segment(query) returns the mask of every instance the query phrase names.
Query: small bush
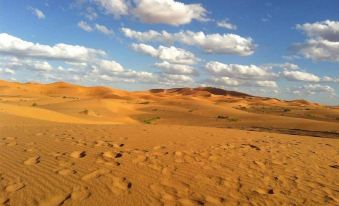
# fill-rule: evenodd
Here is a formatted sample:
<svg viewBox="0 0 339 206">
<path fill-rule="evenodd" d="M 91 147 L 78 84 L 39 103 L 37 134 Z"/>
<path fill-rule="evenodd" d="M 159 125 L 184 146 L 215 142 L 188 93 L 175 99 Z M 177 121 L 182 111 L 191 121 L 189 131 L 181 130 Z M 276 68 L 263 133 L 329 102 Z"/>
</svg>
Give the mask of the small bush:
<svg viewBox="0 0 339 206">
<path fill-rule="evenodd" d="M 145 102 L 141 102 L 138 104 L 149 104 L 151 102 L 147 101 L 143 101 Z"/>
<path fill-rule="evenodd" d="M 238 119 L 234 117 L 227 116 L 223 115 L 218 115 L 217 118 L 220 119 L 227 119 L 228 121 L 232 121 L 233 122 L 238 121 Z"/>
<path fill-rule="evenodd" d="M 217 118 L 220 119 L 228 119 L 230 117 L 222 115 L 218 115 Z"/>
<path fill-rule="evenodd" d="M 238 119 L 233 117 L 229 117 L 228 120 L 233 122 L 238 121 Z"/>
<path fill-rule="evenodd" d="M 38 106 L 37 103 L 34 102 L 32 105 L 34 107 Z"/>
<path fill-rule="evenodd" d="M 146 124 L 151 124 L 153 121 L 158 120 L 161 118 L 157 116 L 158 117 L 155 117 L 144 120 L 142 121 Z"/>
</svg>

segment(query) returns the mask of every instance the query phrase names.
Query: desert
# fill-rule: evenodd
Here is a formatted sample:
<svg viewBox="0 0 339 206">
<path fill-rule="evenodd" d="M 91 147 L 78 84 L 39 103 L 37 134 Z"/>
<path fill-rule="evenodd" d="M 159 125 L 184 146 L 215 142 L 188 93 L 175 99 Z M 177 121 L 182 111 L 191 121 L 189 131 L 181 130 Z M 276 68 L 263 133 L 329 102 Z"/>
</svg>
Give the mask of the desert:
<svg viewBox="0 0 339 206">
<path fill-rule="evenodd" d="M 329 0 L 155 0 L 0 0 L 0 206 L 339 206 L 339 0 Z"/>
<path fill-rule="evenodd" d="M 182 88 L 166 90 L 153 90 L 141 92 L 130 92 L 103 87 L 85 87 L 62 82 L 47 84 L 0 81 L 0 135 L 0 198 L 2 205 L 338 205 L 339 172 L 338 152 L 339 146 L 339 111 L 337 107 L 325 106 L 305 101 L 285 101 L 277 99 L 265 98 L 213 88 Z"/>
</svg>

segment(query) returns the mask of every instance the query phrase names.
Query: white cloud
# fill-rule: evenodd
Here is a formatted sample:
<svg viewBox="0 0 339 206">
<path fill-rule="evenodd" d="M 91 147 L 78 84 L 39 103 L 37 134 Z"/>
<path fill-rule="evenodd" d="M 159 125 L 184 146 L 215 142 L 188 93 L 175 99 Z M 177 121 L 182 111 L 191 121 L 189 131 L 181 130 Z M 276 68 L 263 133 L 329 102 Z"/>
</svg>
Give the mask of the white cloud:
<svg viewBox="0 0 339 206">
<path fill-rule="evenodd" d="M 238 80 L 230 78 L 231 77 L 220 77 L 218 78 L 217 77 L 207 80 L 207 82 L 212 83 L 219 85 L 228 86 L 239 86 L 241 84 Z"/>
<path fill-rule="evenodd" d="M 217 24 L 218 27 L 225 28 L 231 30 L 236 30 L 237 28 L 237 26 L 233 24 L 226 19 L 227 20 L 218 21 Z"/>
<path fill-rule="evenodd" d="M 328 95 L 332 97 L 334 97 L 336 96 L 336 92 L 335 91 L 332 87 L 327 85 L 313 84 L 307 84 L 309 85 L 305 85 L 291 89 L 289 89 L 290 93 L 294 93 L 293 94 L 302 96 L 309 95 L 313 95 L 323 93 Z"/>
<path fill-rule="evenodd" d="M 9 71 L 22 70 L 41 71 L 48 72 L 53 70 L 53 67 L 46 61 L 40 61 L 22 58 L 10 57 L 2 57 L 0 60 L 1 60 L 0 65 L 0 67 L 5 68 L 7 68 L 3 71 Z"/>
<path fill-rule="evenodd" d="M 326 20 L 326 21 L 311 23 L 307 23 L 300 25 L 299 23 L 296 27 L 296 28 L 305 32 L 307 36 L 311 37 L 312 38 L 319 38 L 330 41 L 334 42 L 338 42 L 339 40 L 339 21 L 334 21 Z"/>
<path fill-rule="evenodd" d="M 206 21 L 206 10 L 199 4 L 185 4 L 181 2 L 173 0 L 134 0 L 136 6 L 133 10 L 133 14 L 141 21 L 147 23 L 160 23 L 172 25 L 176 25 L 175 26 L 189 23 L 193 20 Z"/>
<path fill-rule="evenodd" d="M 105 52 L 84 47 L 80 46 L 73 46 L 90 52 L 72 52 L 73 45 L 67 45 L 63 47 L 44 45 L 25 41 L 7 34 L 0 34 L 0 55 L 0 62 L 1 74 L 9 73 L 10 71 L 25 70 L 32 71 L 28 73 L 30 79 L 37 79 L 40 81 L 65 81 L 91 83 L 100 83 L 104 80 L 108 82 L 112 82 L 116 81 L 121 82 L 135 82 L 140 83 L 167 84 L 170 79 L 173 84 L 175 78 L 164 74 L 155 74 L 144 71 L 136 71 L 124 68 L 121 64 L 113 60 L 104 59 L 105 55 Z M 50 63 L 51 59 L 55 65 L 55 69 Z M 181 79 L 177 76 L 178 81 Z M 69 51 L 72 55 L 68 55 Z M 65 57 L 67 54 L 69 57 Z"/>
<path fill-rule="evenodd" d="M 100 32 L 107 35 L 111 35 L 114 34 L 113 30 L 110 29 L 103 25 L 97 24 L 95 24 L 95 28 Z"/>
<path fill-rule="evenodd" d="M 107 55 L 104 51 L 96 49 L 88 48 L 83 46 L 75 45 L 71 45 L 62 43 L 56 44 L 52 46 L 26 41 L 6 33 L 0 33 L 0 54 L 16 56 L 31 57 L 45 59 L 50 59 L 70 61 L 84 61 L 84 62 L 100 57 Z"/>
<path fill-rule="evenodd" d="M 120 72 L 124 71 L 124 70 L 123 66 L 113 60 L 109 61 L 110 60 L 100 60 L 97 65 L 98 65 L 99 68 L 106 71 L 111 72 Z"/>
<path fill-rule="evenodd" d="M 159 63 L 155 63 L 154 66 L 160 69 L 162 72 L 170 74 L 178 74 L 191 75 L 196 74 L 196 72 L 193 67 L 189 65 L 177 64 L 173 64 L 166 61 Z"/>
<path fill-rule="evenodd" d="M 203 32 L 197 32 L 187 31 L 185 32 L 179 32 L 174 35 L 174 40 L 178 41 L 185 44 L 190 45 L 198 46 L 208 53 L 231 54 L 243 56 L 247 56 L 253 54 L 255 46 L 252 43 L 252 38 L 244 38 L 238 35 L 234 34 L 206 34 Z"/>
<path fill-rule="evenodd" d="M 12 69 L 6 68 L 2 69 L 4 68 L 0 68 L 0 74 L 5 74 L 14 75 L 15 73 L 16 72 Z"/>
<path fill-rule="evenodd" d="M 296 28 L 300 30 L 304 31 L 309 38 L 304 43 L 300 43 L 295 45 L 294 46 L 298 53 L 309 59 L 325 61 L 332 61 L 339 62 L 339 21 L 334 21 L 326 20 L 326 21 L 311 23 L 306 23 L 301 25 L 297 25 Z"/>
<path fill-rule="evenodd" d="M 338 42 L 334 42 L 322 39 L 310 39 L 304 43 L 298 44 L 295 45 L 296 50 L 297 48 L 298 53 L 303 55 L 304 57 L 315 60 L 330 61 L 332 61 L 339 62 L 339 40 Z"/>
<path fill-rule="evenodd" d="M 30 7 L 29 8 L 29 9 L 32 13 L 34 15 L 39 19 L 45 19 L 46 18 L 44 13 L 40 10 L 36 8 Z"/>
<path fill-rule="evenodd" d="M 128 6 L 127 1 L 123 0 L 94 0 L 94 2 L 102 8 L 106 13 L 114 16 L 117 17 L 128 14 Z"/>
<path fill-rule="evenodd" d="M 138 52 L 140 52 L 151 56 L 163 61 L 167 61 L 171 63 L 178 64 L 195 64 L 198 60 L 193 53 L 190 52 L 180 48 L 177 48 L 173 46 L 170 47 L 160 46 L 157 48 L 155 48 L 149 45 L 143 44 L 132 44 L 132 49 Z"/>
<path fill-rule="evenodd" d="M 267 71 L 266 70 L 255 65 L 248 65 L 230 64 L 226 64 L 215 61 L 211 61 L 211 62 L 206 63 L 205 68 L 208 71 L 213 75 L 218 76 L 224 76 L 242 79 L 263 79 L 272 78 L 276 75 Z"/>
<path fill-rule="evenodd" d="M 80 21 L 79 23 L 78 21 L 78 27 L 79 27 L 83 30 L 87 32 L 89 32 L 93 31 L 93 28 L 88 24 L 84 21 Z"/>
<path fill-rule="evenodd" d="M 89 7 L 88 8 L 87 6 L 86 11 L 84 15 L 88 20 L 94 20 L 98 18 L 98 15 L 94 9 L 95 8 Z"/>
<path fill-rule="evenodd" d="M 212 76 L 212 78 L 205 80 L 208 82 L 214 84 L 218 86 L 229 86 L 236 87 L 234 86 L 256 87 L 277 88 L 278 86 L 275 81 L 271 80 L 277 78 L 277 75 L 271 72 L 266 69 L 259 67 L 255 65 L 249 65 L 229 64 L 225 64 L 220 62 L 214 61 L 210 61 L 205 64 L 205 68 Z"/>
<path fill-rule="evenodd" d="M 299 71 L 287 71 L 287 70 L 282 72 L 283 77 L 284 77 L 289 80 L 300 81 L 315 82 L 319 82 L 320 80 L 321 79 L 317 76 L 313 74 L 307 72 Z"/>
<path fill-rule="evenodd" d="M 254 53 L 255 46 L 252 42 L 252 38 L 245 38 L 235 34 L 220 34 L 216 33 L 212 34 L 206 34 L 203 32 L 183 31 L 176 33 L 169 33 L 165 31 L 159 32 L 151 30 L 144 32 L 140 32 L 127 28 L 122 28 L 122 31 L 126 37 L 132 38 L 144 42 L 149 41 L 172 42 L 179 42 L 188 45 L 192 46 L 196 46 L 208 53 L 231 54 L 235 55 L 246 56 L 250 55 Z"/>
<path fill-rule="evenodd" d="M 192 83 L 193 81 L 192 77 L 186 75 L 178 74 L 167 74 L 161 77 L 163 78 L 160 80 L 166 84 L 175 84 L 173 85 L 180 83 Z"/>
<path fill-rule="evenodd" d="M 278 87 L 275 81 L 264 80 L 262 81 L 254 81 L 253 84 L 254 86 L 265 87 L 274 88 Z M 250 85 L 252 84 L 250 83 L 249 83 Z"/>
<path fill-rule="evenodd" d="M 215 77 L 205 80 L 207 83 L 215 85 L 218 87 L 222 87 L 226 86 L 237 87 L 241 86 L 250 87 L 261 87 L 272 88 L 276 88 L 278 87 L 275 81 L 265 80 L 248 80 L 240 79 L 224 76 L 222 77 Z"/>
<path fill-rule="evenodd" d="M 147 31 L 143 32 L 132 30 L 133 29 L 123 27 L 121 30 L 127 38 L 135 39 L 141 42 L 158 41 L 170 41 L 170 39 L 172 36 L 172 34 L 165 32 L 167 31 L 162 31 L 162 33 L 152 30 Z"/>
<path fill-rule="evenodd" d="M 288 71 L 293 70 L 298 70 L 301 68 L 297 65 L 292 63 L 285 62 L 287 63 L 276 63 L 264 64 L 260 66 L 267 69 L 269 69 L 276 68 L 286 70 Z"/>
</svg>

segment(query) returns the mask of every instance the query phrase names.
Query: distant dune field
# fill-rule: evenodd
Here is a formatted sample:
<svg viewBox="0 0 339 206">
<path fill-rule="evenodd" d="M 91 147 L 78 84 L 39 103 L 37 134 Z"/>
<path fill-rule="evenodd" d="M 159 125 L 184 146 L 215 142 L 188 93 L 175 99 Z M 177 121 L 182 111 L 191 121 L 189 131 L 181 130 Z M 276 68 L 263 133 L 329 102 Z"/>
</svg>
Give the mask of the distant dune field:
<svg viewBox="0 0 339 206">
<path fill-rule="evenodd" d="M 86 87 L 60 82 L 50 84 L 22 83 L 0 81 L 0 204 L 5 205 L 216 205 L 339 205 L 339 107 L 327 106 L 301 100 L 288 101 L 251 95 L 209 87 L 195 88 L 156 89 L 142 92 L 130 92 L 103 87 Z"/>
</svg>

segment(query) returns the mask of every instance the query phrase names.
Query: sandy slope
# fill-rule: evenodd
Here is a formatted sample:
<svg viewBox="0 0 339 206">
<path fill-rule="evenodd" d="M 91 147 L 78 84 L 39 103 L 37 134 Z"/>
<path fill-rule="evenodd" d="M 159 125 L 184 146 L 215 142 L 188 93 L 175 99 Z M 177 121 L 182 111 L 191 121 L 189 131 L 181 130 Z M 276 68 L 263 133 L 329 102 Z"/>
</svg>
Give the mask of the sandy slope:
<svg viewBox="0 0 339 206">
<path fill-rule="evenodd" d="M 339 205 L 339 199 L 339 138 L 338 108 L 327 107 L 302 101 L 287 102 L 279 100 L 245 96 L 237 93 L 230 93 L 220 96 L 220 90 L 178 90 L 132 93 L 100 87 L 89 88 L 63 83 L 56 83 L 48 85 L 11 83 L 0 81 L 0 204 L 7 205 Z M 313 135 L 308 136 L 281 134 L 293 132 Z M 268 132 L 245 131 L 255 127 Z M 225 129 L 231 127 L 236 129 Z"/>
</svg>

